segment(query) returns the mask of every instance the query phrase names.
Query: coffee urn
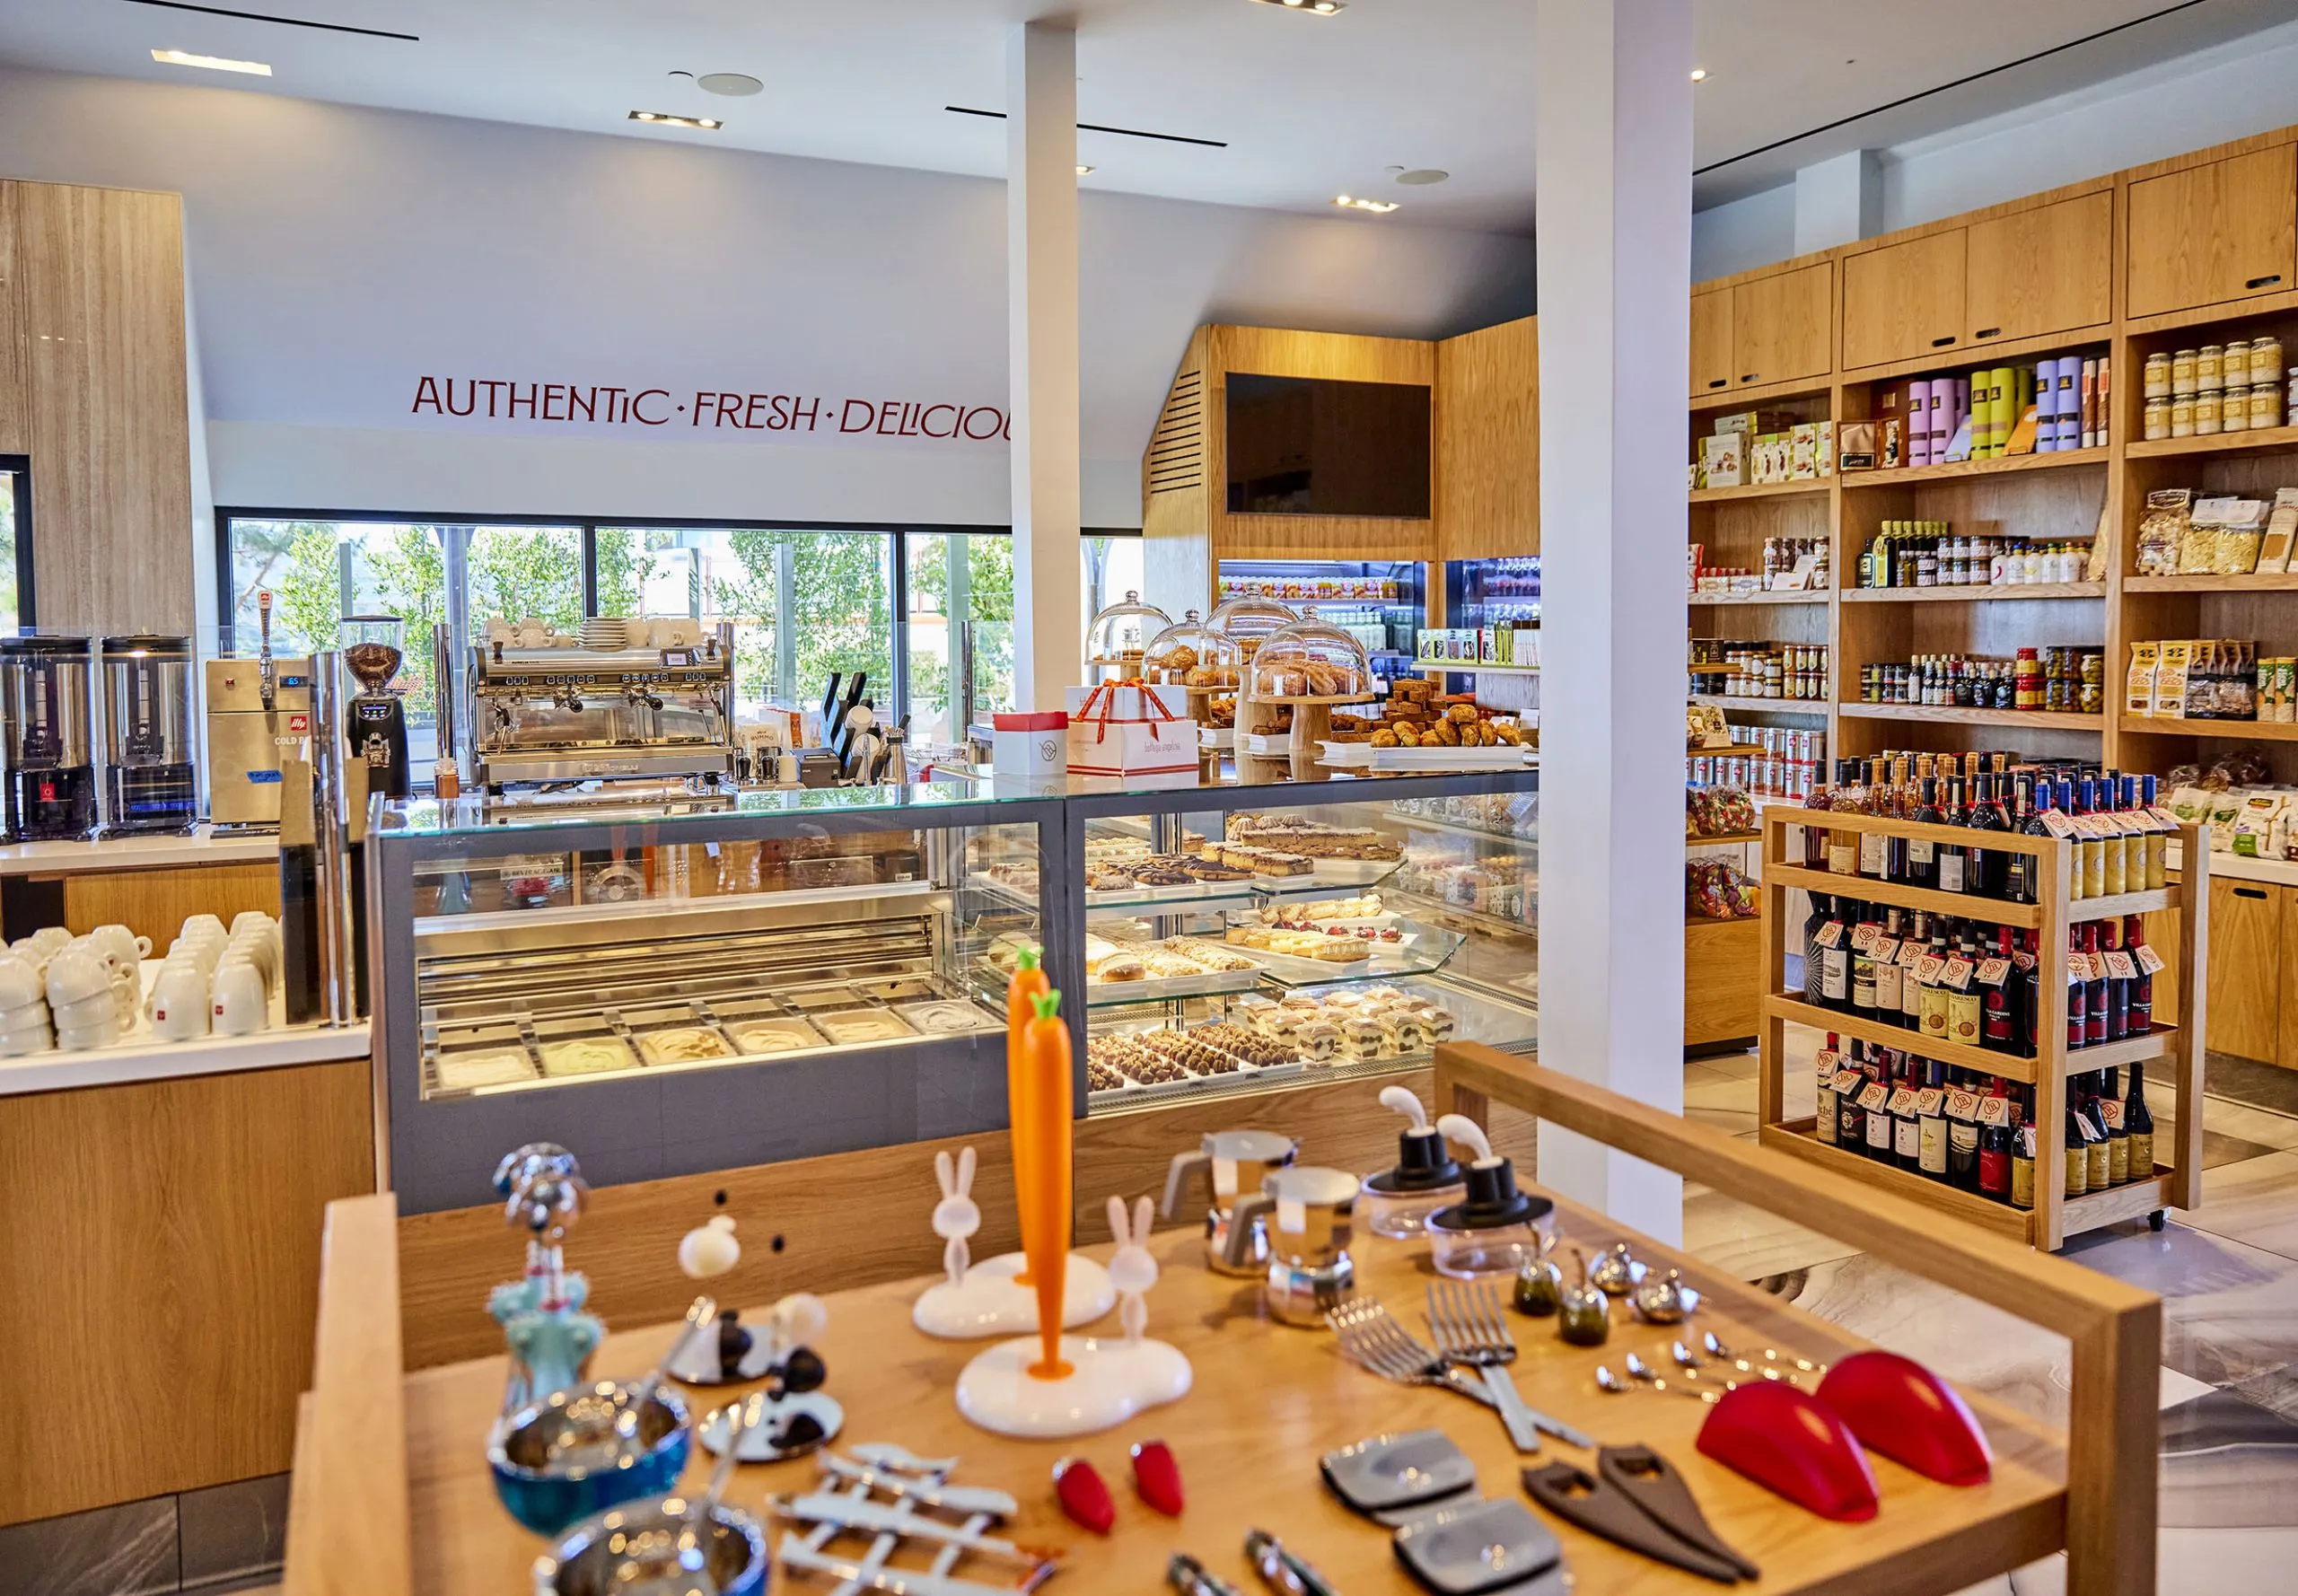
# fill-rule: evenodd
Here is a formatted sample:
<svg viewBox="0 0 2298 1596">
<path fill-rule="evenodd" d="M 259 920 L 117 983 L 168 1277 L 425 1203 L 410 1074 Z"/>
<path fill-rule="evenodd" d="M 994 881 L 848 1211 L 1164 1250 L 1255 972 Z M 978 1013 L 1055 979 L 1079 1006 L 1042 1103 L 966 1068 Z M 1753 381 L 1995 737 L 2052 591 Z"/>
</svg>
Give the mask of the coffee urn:
<svg viewBox="0 0 2298 1596">
<path fill-rule="evenodd" d="M 9 837 L 24 841 L 82 838 L 92 832 L 96 820 L 96 786 L 91 743 L 90 638 L 83 636 L 25 635 L 0 640 L 0 700 L 4 700 L 8 772 L 4 815 Z"/>
</svg>

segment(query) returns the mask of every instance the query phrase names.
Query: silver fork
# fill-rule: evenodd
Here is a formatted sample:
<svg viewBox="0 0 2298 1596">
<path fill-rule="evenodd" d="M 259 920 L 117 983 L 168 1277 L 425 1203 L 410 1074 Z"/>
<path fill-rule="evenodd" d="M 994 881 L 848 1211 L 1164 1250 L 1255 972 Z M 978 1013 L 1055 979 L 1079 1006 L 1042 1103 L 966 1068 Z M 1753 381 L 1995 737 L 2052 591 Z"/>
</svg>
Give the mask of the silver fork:
<svg viewBox="0 0 2298 1596">
<path fill-rule="evenodd" d="M 1336 1334 L 1342 1355 L 1380 1377 L 1399 1383 L 1441 1387 L 1491 1407 L 1497 1404 L 1483 1383 L 1462 1375 L 1394 1320 L 1377 1299 L 1358 1296 L 1328 1311 L 1327 1320 Z"/>
<path fill-rule="evenodd" d="M 1492 1283 L 1432 1282 L 1427 1289 L 1427 1320 L 1439 1351 L 1448 1361 L 1477 1367 L 1520 1451 L 1537 1451 L 1541 1430 L 1576 1446 L 1592 1447 L 1593 1443 L 1580 1431 L 1530 1407 L 1522 1398 L 1505 1364 L 1516 1359 L 1516 1346 L 1495 1287 Z"/>
</svg>

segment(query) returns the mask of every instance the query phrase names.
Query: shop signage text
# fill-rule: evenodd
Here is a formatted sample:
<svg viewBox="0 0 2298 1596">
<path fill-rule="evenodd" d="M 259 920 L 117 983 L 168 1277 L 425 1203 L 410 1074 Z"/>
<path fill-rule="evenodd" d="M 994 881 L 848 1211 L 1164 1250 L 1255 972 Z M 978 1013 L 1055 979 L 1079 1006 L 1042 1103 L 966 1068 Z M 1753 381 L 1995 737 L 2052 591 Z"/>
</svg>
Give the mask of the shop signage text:
<svg viewBox="0 0 2298 1596">
<path fill-rule="evenodd" d="M 700 390 L 686 395 L 662 389 L 426 376 L 418 377 L 410 413 L 419 417 L 656 428 L 669 426 L 717 433 L 730 431 L 873 436 L 979 443 L 1009 440 L 1011 421 L 1001 407 L 893 399 L 838 399 L 789 394 Z"/>
</svg>

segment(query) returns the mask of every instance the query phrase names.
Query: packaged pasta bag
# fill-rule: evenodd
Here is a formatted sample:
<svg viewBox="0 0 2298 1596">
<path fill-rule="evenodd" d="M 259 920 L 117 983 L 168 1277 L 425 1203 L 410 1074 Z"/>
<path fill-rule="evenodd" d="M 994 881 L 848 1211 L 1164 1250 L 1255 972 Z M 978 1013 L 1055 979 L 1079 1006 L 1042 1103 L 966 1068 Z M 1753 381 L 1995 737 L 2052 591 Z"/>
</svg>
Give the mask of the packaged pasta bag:
<svg viewBox="0 0 2298 1596">
<path fill-rule="evenodd" d="M 2188 489 L 2159 489 L 2147 494 L 2145 511 L 2138 528 L 2136 570 L 2137 574 L 2171 574 L 2178 572 L 2180 554 L 2188 526 L 2194 495 Z"/>
<path fill-rule="evenodd" d="M 2211 572 L 2219 531 L 2239 501 L 2227 497 L 2213 497 L 2195 501 L 2180 539 L 2176 573 L 2183 574 L 2206 574 Z"/>
<path fill-rule="evenodd" d="M 2231 499 L 2212 502 L 2223 505 L 2215 521 L 2216 531 L 2211 555 L 2210 574 L 2228 575 L 2251 574 L 2259 566 L 2269 509 L 2267 500 Z"/>
</svg>

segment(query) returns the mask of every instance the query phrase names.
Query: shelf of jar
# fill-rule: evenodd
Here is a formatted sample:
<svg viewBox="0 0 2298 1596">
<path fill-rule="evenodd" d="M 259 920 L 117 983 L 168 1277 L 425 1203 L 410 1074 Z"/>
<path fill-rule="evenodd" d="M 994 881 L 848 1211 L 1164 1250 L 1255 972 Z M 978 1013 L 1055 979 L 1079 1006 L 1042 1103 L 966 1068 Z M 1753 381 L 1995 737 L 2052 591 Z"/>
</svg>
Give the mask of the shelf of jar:
<svg viewBox="0 0 2298 1596">
<path fill-rule="evenodd" d="M 1805 495 L 1826 495 L 1830 490 L 1830 482 L 1823 478 L 1741 485 L 1730 487 L 1689 489 L 1688 501 L 1693 504 L 1731 502 L 1740 500 Z"/>
<path fill-rule="evenodd" d="M 1916 721 L 1978 725 L 2025 726 L 2033 729 L 2099 733 L 2104 730 L 2105 715 L 2061 712 L 1874 703 L 1852 701 L 1838 704 L 1836 712 L 1847 718 Z M 2298 727 L 2291 727 L 2292 735 L 2298 736 Z"/>
<path fill-rule="evenodd" d="M 2223 719 L 2194 719 L 2124 715 L 2118 720 L 2119 730 L 2125 733 L 2223 738 L 2232 741 L 2298 741 L 2298 723 Z"/>
<path fill-rule="evenodd" d="M 2126 458 L 2133 460 L 2191 456 L 2215 456 L 2298 452 L 2298 426 L 2285 426 L 2223 432 L 2210 435 L 2132 441 L 2125 448 Z"/>
<path fill-rule="evenodd" d="M 2125 593 L 2183 593 L 2200 594 L 2298 592 L 2298 571 L 2268 574 L 2126 575 L 2122 584 Z"/>
<path fill-rule="evenodd" d="M 1843 590 L 1846 602 L 1873 603 L 1943 602 L 2050 600 L 2095 600 L 2106 597 L 2105 583 L 2080 582 L 2075 583 L 1965 584 L 1927 587 L 1855 588 Z"/>
<path fill-rule="evenodd" d="M 1742 696 L 1709 694 L 1688 694 L 1688 702 L 1696 705 L 1715 706 L 1729 711 L 1738 710 L 1753 713 L 1794 715 L 1824 718 L 1829 711 L 1825 700 L 1774 699 Z M 1731 751 L 1724 750 L 1690 750 L 1695 753 Z"/>
<path fill-rule="evenodd" d="M 1844 474 L 1839 479 L 1846 491 L 1910 485 L 1936 481 L 2109 464 L 2110 451 L 2104 446 L 2068 451 L 1993 458 Z"/>
<path fill-rule="evenodd" d="M 1541 673 L 1541 667 L 1536 664 L 1525 665 L 1469 661 L 1417 659 L 1415 662 L 1424 674 L 1439 671 L 1479 674 L 1537 676 Z"/>
<path fill-rule="evenodd" d="M 1692 592 L 1688 594 L 1688 604 L 1693 608 L 1737 607 L 1768 607 L 1792 605 L 1826 604 L 1832 589 L 1811 590 L 1771 590 L 1749 592 L 1706 593 Z"/>
</svg>

